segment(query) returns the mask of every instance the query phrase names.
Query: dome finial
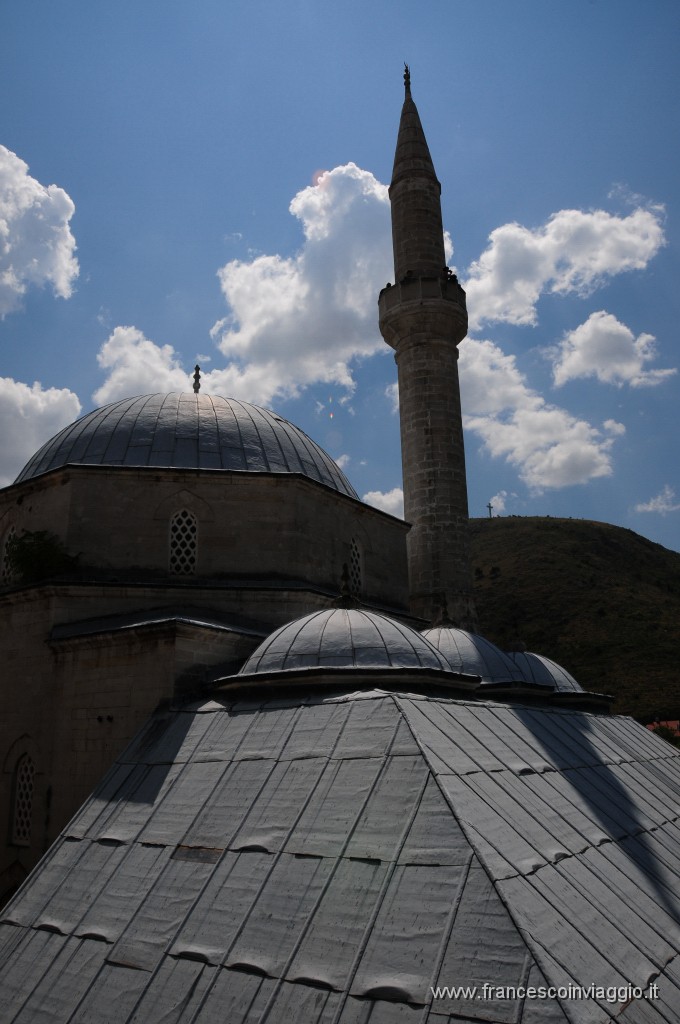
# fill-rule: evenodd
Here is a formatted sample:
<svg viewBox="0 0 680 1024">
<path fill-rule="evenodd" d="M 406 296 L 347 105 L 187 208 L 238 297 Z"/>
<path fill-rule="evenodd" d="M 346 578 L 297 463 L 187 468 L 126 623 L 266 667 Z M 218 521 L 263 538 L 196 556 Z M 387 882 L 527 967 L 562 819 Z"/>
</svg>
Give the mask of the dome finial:
<svg viewBox="0 0 680 1024">
<path fill-rule="evenodd" d="M 196 363 L 193 378 L 194 381 L 193 386 L 193 390 L 195 394 L 198 394 L 200 390 L 200 366 Z"/>
<path fill-rule="evenodd" d="M 410 85 L 410 69 L 408 64 L 404 62 L 404 80 L 405 92 L 407 96 L 411 96 Z"/>
</svg>

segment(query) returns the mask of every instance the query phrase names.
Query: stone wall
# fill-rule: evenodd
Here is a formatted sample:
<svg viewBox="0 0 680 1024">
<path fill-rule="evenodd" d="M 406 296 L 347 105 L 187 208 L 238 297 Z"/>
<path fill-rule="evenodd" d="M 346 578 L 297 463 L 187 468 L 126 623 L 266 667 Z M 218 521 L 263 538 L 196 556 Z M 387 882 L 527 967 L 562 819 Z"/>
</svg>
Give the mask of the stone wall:
<svg viewBox="0 0 680 1024">
<path fill-rule="evenodd" d="M 350 561 L 353 537 L 362 550 L 363 573 L 362 600 L 402 611 L 408 607 L 408 593 L 404 523 L 320 484 L 292 474 L 260 474 L 217 471 L 162 470 L 119 467 L 67 467 L 0 492 L 0 538 L 11 522 L 17 530 L 50 530 L 60 538 L 83 570 L 101 570 L 124 579 L 168 580 L 215 579 L 294 580 L 336 593 L 340 588 L 343 563 Z M 176 576 L 169 571 L 170 525 L 173 514 L 187 508 L 197 523 L 195 573 Z"/>
</svg>

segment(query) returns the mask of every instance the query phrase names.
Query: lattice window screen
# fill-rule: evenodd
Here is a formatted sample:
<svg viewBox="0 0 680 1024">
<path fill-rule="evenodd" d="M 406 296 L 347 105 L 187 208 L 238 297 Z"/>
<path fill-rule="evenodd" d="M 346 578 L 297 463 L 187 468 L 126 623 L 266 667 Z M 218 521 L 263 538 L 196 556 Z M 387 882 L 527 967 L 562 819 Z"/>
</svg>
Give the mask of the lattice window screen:
<svg viewBox="0 0 680 1024">
<path fill-rule="evenodd" d="M 15 527 L 11 526 L 5 534 L 2 550 L 2 557 L 0 565 L 0 584 L 4 585 L 11 582 L 13 575 L 9 557 L 9 543 L 16 535 Z"/>
<path fill-rule="evenodd" d="M 170 550 L 169 565 L 171 573 L 179 575 L 192 575 L 196 569 L 198 523 L 195 515 L 187 509 L 183 509 L 173 514 L 170 525 Z"/>
<path fill-rule="evenodd" d="M 20 759 L 17 765 L 15 779 L 11 840 L 12 844 L 20 846 L 30 846 L 35 766 L 29 754 L 25 754 Z"/>
<path fill-rule="evenodd" d="M 350 582 L 350 589 L 353 594 L 360 594 L 362 589 L 363 580 L 362 579 L 362 565 L 361 550 L 357 539 L 353 538 L 351 544 L 349 572 Z"/>
</svg>

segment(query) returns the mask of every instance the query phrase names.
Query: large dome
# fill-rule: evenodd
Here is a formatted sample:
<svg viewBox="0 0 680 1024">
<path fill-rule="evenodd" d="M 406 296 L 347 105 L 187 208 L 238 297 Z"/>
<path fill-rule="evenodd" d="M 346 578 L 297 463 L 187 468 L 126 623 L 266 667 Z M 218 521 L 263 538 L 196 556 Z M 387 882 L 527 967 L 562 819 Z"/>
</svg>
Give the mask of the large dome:
<svg viewBox="0 0 680 1024">
<path fill-rule="evenodd" d="M 312 613 L 285 625 L 269 636 L 250 656 L 241 670 L 242 674 L 286 671 L 328 666 L 359 669 L 374 668 L 384 669 L 397 668 L 451 670 L 445 658 L 415 630 L 384 615 L 360 609 L 327 609 Z"/>
<path fill-rule="evenodd" d="M 165 467 L 283 473 L 299 473 L 352 497 L 359 497 L 333 459 L 302 431 L 273 412 L 239 401 L 206 394 L 172 393 L 148 395 L 119 401 L 91 412 L 64 429 L 44 445 L 30 460 L 16 479 L 17 483 L 69 464 L 145 467 Z"/>
</svg>

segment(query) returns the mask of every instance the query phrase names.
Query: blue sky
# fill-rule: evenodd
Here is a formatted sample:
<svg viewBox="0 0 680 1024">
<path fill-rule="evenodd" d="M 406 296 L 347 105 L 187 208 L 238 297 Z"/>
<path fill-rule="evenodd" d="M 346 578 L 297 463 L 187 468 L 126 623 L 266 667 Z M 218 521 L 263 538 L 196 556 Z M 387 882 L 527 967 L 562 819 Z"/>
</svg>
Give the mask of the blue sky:
<svg viewBox="0 0 680 1024">
<path fill-rule="evenodd" d="M 447 0 L 335 3 L 202 0 L 121 0 L 115 5 L 4 0 L 0 17 L 0 480 L 9 483 L 37 446 L 83 411 L 130 394 L 186 388 L 197 357 L 205 373 L 204 388 L 272 407 L 307 431 L 339 461 L 361 496 L 397 512 L 401 479 L 394 361 L 377 328 L 377 292 L 392 276 L 387 193 L 402 96 L 402 63 L 411 64 L 413 89 L 443 190 L 443 218 L 454 245 L 450 262 L 467 288 L 472 328 L 460 351 L 471 516 L 485 515 L 489 500 L 497 513 L 584 517 L 621 524 L 674 549 L 680 548 L 680 481 L 677 434 L 680 297 L 678 144 L 680 6 L 673 0 L 643 5 L 625 0 Z"/>
</svg>

